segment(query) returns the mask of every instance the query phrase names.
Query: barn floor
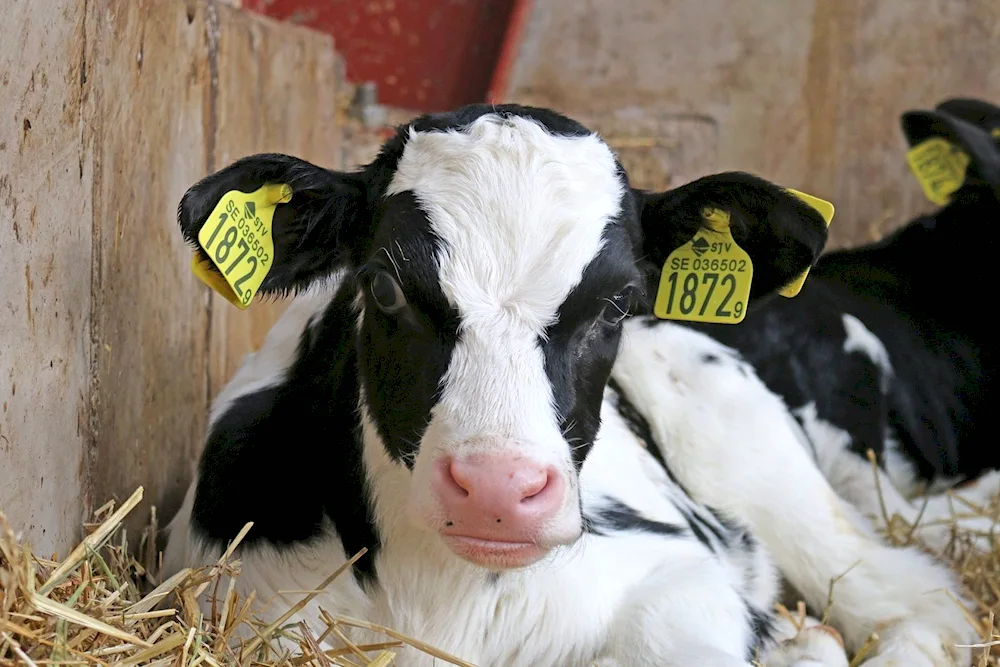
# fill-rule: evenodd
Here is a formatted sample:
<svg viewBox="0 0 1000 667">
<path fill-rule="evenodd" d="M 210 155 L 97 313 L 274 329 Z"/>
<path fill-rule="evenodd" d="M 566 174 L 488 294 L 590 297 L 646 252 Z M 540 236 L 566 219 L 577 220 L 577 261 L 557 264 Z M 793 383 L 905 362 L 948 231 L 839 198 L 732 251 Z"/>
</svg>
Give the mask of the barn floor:
<svg viewBox="0 0 1000 667">
<path fill-rule="evenodd" d="M 109 664 L 162 666 L 203 664 L 216 667 L 230 664 L 350 666 L 367 665 L 385 667 L 392 664 L 397 649 L 405 643 L 457 666 L 470 664 L 411 638 L 360 619 L 328 617 L 329 628 L 324 635 L 342 633 L 347 627 L 363 627 L 385 635 L 385 642 L 320 653 L 319 638 L 300 626 L 283 622 L 266 625 L 254 619 L 252 610 L 260 600 L 242 600 L 221 580 L 224 575 L 238 572 L 238 561 L 223 558 L 216 567 L 185 572 L 160 583 L 150 535 L 156 534 L 155 511 L 152 524 L 138 537 L 127 535 L 121 523 L 142 500 L 142 488 L 117 508 L 112 501 L 96 511 L 94 523 L 84 525 L 87 536 L 64 560 L 49 559 L 34 553 L 16 537 L 0 512 L 0 664 Z M 977 607 L 968 617 L 980 634 L 984 647 L 978 650 L 972 667 L 1000 667 L 991 643 L 1000 644 L 1000 632 L 994 620 L 1000 609 L 1000 540 L 991 553 L 974 552 L 968 545 L 970 536 L 957 532 L 948 552 L 939 556 L 960 572 L 969 595 Z M 894 516 L 885 534 L 898 545 L 908 542 L 912 528 Z M 235 650 L 227 646 L 227 639 L 244 625 L 252 628 L 255 639 Z M 203 594 L 216 597 L 218 604 L 212 618 L 201 617 L 194 599 Z M 1000 521 L 1000 497 L 988 508 L 968 509 Z M 279 649 L 274 645 L 280 637 L 289 640 L 294 649 Z M 864 659 L 865 648 L 852 661 L 852 667 Z M 299 606 L 304 606 L 312 597 L 306 594 Z M 327 583 L 345 572 L 333 572 Z"/>
</svg>

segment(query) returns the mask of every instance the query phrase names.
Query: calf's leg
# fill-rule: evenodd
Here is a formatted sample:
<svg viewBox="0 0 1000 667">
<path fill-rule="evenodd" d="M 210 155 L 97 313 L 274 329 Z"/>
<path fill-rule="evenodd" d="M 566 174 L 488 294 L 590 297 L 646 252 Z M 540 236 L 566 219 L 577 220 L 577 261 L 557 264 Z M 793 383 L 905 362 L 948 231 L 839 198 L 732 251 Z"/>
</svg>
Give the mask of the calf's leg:
<svg viewBox="0 0 1000 667">
<path fill-rule="evenodd" d="M 804 446 L 787 408 L 730 349 L 701 334 L 668 322 L 632 321 L 613 375 L 631 401 L 646 416 L 665 461 L 683 486 L 697 500 L 749 525 L 773 556 L 781 572 L 815 610 L 823 609 L 831 595 L 830 623 L 842 633 L 848 650 L 854 653 L 873 632 L 881 637 L 864 666 L 946 667 L 970 664 L 970 649 L 957 646 L 975 641 L 974 631 L 955 599 L 962 599 L 954 572 L 915 548 L 889 546 L 880 539 L 864 516 L 835 493 Z"/>
</svg>

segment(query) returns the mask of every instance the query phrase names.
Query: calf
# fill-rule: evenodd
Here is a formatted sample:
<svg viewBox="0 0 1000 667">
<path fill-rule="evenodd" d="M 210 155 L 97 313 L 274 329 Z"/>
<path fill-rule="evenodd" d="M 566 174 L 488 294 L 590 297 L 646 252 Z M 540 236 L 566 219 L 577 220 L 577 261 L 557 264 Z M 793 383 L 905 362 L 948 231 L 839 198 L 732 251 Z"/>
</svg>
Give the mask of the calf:
<svg viewBox="0 0 1000 667">
<path fill-rule="evenodd" d="M 304 289 L 213 404 L 205 451 L 181 510 L 169 527 L 165 572 L 212 562 L 248 521 L 255 522 L 242 544 L 240 587 L 265 599 L 287 589 L 309 589 L 365 546 L 352 577 L 341 577 L 296 616 L 322 633 L 319 608 L 380 622 L 480 665 L 746 665 L 759 648 L 777 665 L 847 665 L 843 648 L 825 631 L 781 628 L 771 613 L 777 586 L 771 559 L 754 534 L 779 547 L 778 562 L 814 601 L 826 595 L 831 578 L 856 565 L 845 586 L 852 605 L 834 611 L 854 649 L 881 622 L 886 642 L 872 661 L 913 658 L 907 665 L 945 665 L 969 632 L 960 612 L 941 590 L 957 590 L 949 575 L 915 551 L 885 548 L 833 494 L 798 442 L 784 404 L 722 346 L 703 335 L 648 317 L 647 286 L 669 253 L 704 227 L 706 206 L 729 212 L 731 233 L 755 264 L 750 300 L 775 292 L 812 264 L 826 242 L 826 225 L 816 211 L 777 186 L 744 173 L 717 174 L 661 194 L 635 191 L 608 146 L 584 127 L 552 111 L 511 105 L 474 105 L 452 113 L 423 116 L 400 128 L 372 163 L 357 173 L 336 173 L 281 154 L 247 157 L 192 186 L 178 208 L 183 235 L 193 243 L 225 192 L 285 183 L 292 197 L 273 212 L 273 265 L 260 286 L 264 294 Z M 430 657 L 406 650 L 399 665 L 436 664 Z"/>
<path fill-rule="evenodd" d="M 1000 221 L 1000 108 L 972 99 L 951 99 L 931 111 L 912 111 L 902 115 L 902 129 L 911 147 L 938 137 L 969 157 L 961 187 L 950 196 L 949 204 L 932 214 L 919 217 L 877 243 L 824 254 L 794 300 L 774 299 L 749 313 L 740 326 L 692 325 L 740 351 L 767 384 L 792 406 L 808 436 L 817 461 L 838 492 L 867 513 L 881 516 L 881 503 L 913 524 L 922 516 L 921 535 L 930 546 L 943 549 L 952 537 L 948 520 L 956 509 L 964 528 L 980 531 L 980 543 L 991 544 L 991 521 L 940 495 L 926 499 L 926 508 L 910 503 L 920 489 L 980 478 L 962 494 L 975 504 L 987 505 L 1000 489 L 1000 451 L 994 445 L 990 423 L 997 395 L 995 381 L 996 357 L 989 319 L 993 262 Z M 880 467 L 882 496 L 880 500 L 866 450 L 874 450 Z"/>
</svg>

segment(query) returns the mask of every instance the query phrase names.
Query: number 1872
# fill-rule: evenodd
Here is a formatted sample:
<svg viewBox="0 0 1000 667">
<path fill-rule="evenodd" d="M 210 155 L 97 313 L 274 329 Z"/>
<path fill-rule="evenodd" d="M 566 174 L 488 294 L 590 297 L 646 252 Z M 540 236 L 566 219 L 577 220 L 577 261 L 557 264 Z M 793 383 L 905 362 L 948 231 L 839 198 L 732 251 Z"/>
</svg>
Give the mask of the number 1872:
<svg viewBox="0 0 1000 667">
<path fill-rule="evenodd" d="M 737 288 L 737 282 L 734 274 L 702 273 L 689 272 L 685 275 L 682 282 L 680 272 L 674 271 L 667 275 L 669 286 L 669 294 L 665 308 L 666 314 L 673 314 L 675 306 L 684 315 L 689 315 L 698 308 L 697 316 L 705 316 L 717 288 L 727 291 L 711 316 L 726 317 L 738 318 L 742 314 L 744 303 L 738 300 L 730 306 L 730 302 Z M 704 293 L 699 308 L 699 292 Z"/>
<path fill-rule="evenodd" d="M 205 246 L 205 250 L 211 254 L 216 264 L 225 276 L 229 275 L 244 258 L 249 266 L 249 270 L 232 284 L 234 291 L 245 305 L 252 296 L 252 290 L 242 288 L 243 283 L 252 277 L 257 270 L 258 262 L 257 257 L 248 254 L 250 250 L 250 246 L 245 239 L 239 237 L 237 226 L 231 224 L 215 246 L 215 252 L 211 252 L 212 246 L 230 216 L 228 212 L 222 212 L 214 229 Z M 227 267 L 223 269 L 224 264 L 229 260 L 234 245 L 238 247 L 238 252 Z"/>
</svg>

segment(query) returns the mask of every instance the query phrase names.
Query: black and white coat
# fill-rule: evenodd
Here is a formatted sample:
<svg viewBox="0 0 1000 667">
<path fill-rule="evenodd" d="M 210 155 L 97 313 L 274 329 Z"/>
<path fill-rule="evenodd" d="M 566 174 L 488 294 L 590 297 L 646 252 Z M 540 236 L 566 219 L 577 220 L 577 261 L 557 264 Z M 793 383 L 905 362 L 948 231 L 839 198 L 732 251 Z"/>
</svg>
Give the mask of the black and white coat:
<svg viewBox="0 0 1000 667">
<path fill-rule="evenodd" d="M 865 665 L 942 666 L 967 659 L 972 630 L 945 591 L 958 592 L 950 573 L 916 551 L 882 545 L 859 514 L 837 497 L 811 459 L 785 406 L 732 351 L 697 331 L 649 318 L 646 298 L 664 258 L 702 226 L 704 206 L 730 211 L 734 237 L 755 261 L 752 301 L 773 293 L 816 260 L 827 237 L 818 214 L 778 187 L 747 174 L 718 174 L 659 195 L 634 191 L 607 144 L 578 124 L 549 110 L 479 105 L 417 119 L 399 130 L 373 163 L 358 173 L 335 173 L 284 155 L 248 157 L 192 186 L 178 213 L 184 237 L 192 242 L 223 192 L 286 181 L 296 194 L 274 214 L 275 259 L 262 291 L 304 290 L 216 400 L 198 475 L 169 531 L 165 573 L 213 562 L 248 520 L 255 524 L 240 549 L 240 589 L 267 600 L 281 591 L 311 589 L 363 546 L 369 549 L 350 577 L 341 577 L 297 616 L 322 631 L 318 608 L 382 623 L 480 665 L 747 666 L 759 647 L 771 665 L 847 665 L 843 648 L 821 628 L 795 632 L 775 621 L 772 611 L 780 571 L 819 609 L 833 578 L 842 574 L 831 619 L 853 650 L 878 626 L 883 641 Z M 424 655 L 407 649 L 396 660 L 401 666 L 435 664 Z"/>
<path fill-rule="evenodd" d="M 883 510 L 918 524 L 917 534 L 934 549 L 945 549 L 952 538 L 953 517 L 982 546 L 992 546 L 992 520 L 937 491 L 971 480 L 956 493 L 979 507 L 987 506 L 1000 491 L 1000 456 L 990 424 L 996 404 L 996 343 L 993 337 L 993 280 L 1000 223 L 1000 108 L 979 100 L 960 98 L 944 101 L 934 110 L 905 112 L 900 121 L 910 147 L 939 136 L 970 156 L 964 184 L 943 208 L 915 219 L 878 242 L 822 255 L 799 295 L 793 300 L 775 299 L 749 313 L 739 326 L 698 325 L 694 327 L 739 350 L 769 387 L 786 401 L 807 433 L 817 463 L 840 495 L 881 523 Z M 870 449 L 878 455 L 881 499 L 865 453 Z"/>
</svg>

